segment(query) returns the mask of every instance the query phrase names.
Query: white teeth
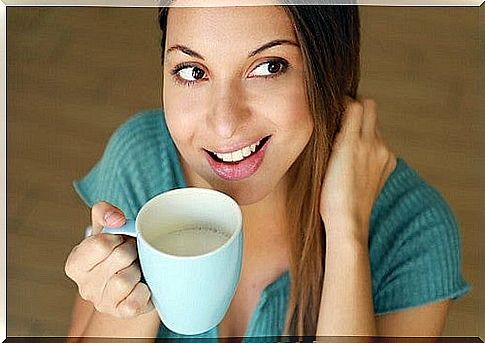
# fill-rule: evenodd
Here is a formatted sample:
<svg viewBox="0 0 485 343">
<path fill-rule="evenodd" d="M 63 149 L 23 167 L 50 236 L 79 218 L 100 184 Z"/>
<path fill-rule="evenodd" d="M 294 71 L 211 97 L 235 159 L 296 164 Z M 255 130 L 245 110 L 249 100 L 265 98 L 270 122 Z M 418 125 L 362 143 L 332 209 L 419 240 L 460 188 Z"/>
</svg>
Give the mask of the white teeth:
<svg viewBox="0 0 485 343">
<path fill-rule="evenodd" d="M 252 150 L 251 149 L 250 147 L 246 147 L 242 149 L 242 153 L 244 157 L 246 157 L 250 155 L 251 155 Z"/>
<path fill-rule="evenodd" d="M 216 156 L 220 159 L 225 162 L 238 162 L 249 156 L 253 153 L 255 152 L 256 148 L 261 142 L 261 140 L 256 143 L 238 150 L 231 153 L 215 153 Z"/>
<path fill-rule="evenodd" d="M 240 161 L 244 158 L 243 155 L 242 150 L 238 150 L 234 152 L 232 152 L 232 160 L 235 162 Z"/>
<path fill-rule="evenodd" d="M 227 153 L 223 154 L 219 154 L 222 155 L 221 157 L 224 162 L 232 162 L 232 154 L 230 153 Z"/>
</svg>

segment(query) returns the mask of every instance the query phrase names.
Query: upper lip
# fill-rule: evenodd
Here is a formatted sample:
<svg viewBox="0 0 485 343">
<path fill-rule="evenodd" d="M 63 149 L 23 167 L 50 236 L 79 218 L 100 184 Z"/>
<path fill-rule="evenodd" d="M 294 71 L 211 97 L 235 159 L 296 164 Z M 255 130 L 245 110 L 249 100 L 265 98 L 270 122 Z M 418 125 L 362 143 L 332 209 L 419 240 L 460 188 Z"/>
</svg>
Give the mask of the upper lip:
<svg viewBox="0 0 485 343">
<path fill-rule="evenodd" d="M 244 141 L 236 143 L 229 144 L 212 149 L 213 148 L 206 148 L 205 150 L 215 153 L 219 153 L 221 154 L 233 152 L 241 149 L 245 147 L 249 147 L 250 145 L 255 144 L 263 139 L 268 136 L 260 136 L 260 138 L 249 140 Z"/>
</svg>

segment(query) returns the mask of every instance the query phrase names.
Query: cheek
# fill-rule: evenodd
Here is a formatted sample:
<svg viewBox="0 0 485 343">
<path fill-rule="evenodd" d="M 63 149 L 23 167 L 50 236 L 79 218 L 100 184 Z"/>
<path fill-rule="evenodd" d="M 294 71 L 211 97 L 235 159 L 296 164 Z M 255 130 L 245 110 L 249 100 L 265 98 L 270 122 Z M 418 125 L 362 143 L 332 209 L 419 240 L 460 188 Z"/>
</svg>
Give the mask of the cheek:
<svg viewBox="0 0 485 343">
<path fill-rule="evenodd" d="M 282 125 L 286 129 L 294 132 L 299 131 L 311 131 L 313 128 L 313 122 L 309 107 L 306 102 L 306 97 L 305 99 L 304 95 L 300 97 L 295 96 L 293 99 L 289 98 L 285 99 L 282 104 L 283 108 L 282 109 L 282 114 L 281 119 Z"/>
<path fill-rule="evenodd" d="M 198 107 L 196 106 L 197 100 L 191 93 L 179 86 L 169 85 L 171 86 L 165 86 L 163 92 L 163 106 L 165 111 L 170 114 L 171 119 L 175 119 L 178 121 L 183 121 L 188 120 L 193 113 Z M 164 80 L 164 82 L 172 82 L 169 80 Z"/>
<path fill-rule="evenodd" d="M 187 92 L 183 93 L 171 87 L 166 87 L 164 90 L 164 104 L 163 109 L 164 109 L 167 126 L 174 141 L 181 152 L 185 150 L 187 145 L 192 143 L 196 132 L 197 126 L 198 108 L 201 106 L 197 106 L 195 99 L 187 96 Z"/>
<path fill-rule="evenodd" d="M 167 104 L 164 109 L 165 113 L 165 118 L 167 127 L 174 142 L 178 150 L 184 155 L 193 140 L 194 132 L 194 128 L 189 119 L 190 115 L 186 112 L 177 110 L 174 110 L 171 106 Z"/>
<path fill-rule="evenodd" d="M 300 82 L 292 82 L 285 84 L 281 87 L 266 90 L 255 97 L 257 100 L 254 104 L 254 108 L 259 108 L 258 112 L 264 111 L 265 115 L 279 131 L 287 131 L 293 134 L 304 131 L 312 131 L 313 127 L 313 120 L 310 111 L 304 87 Z"/>
</svg>

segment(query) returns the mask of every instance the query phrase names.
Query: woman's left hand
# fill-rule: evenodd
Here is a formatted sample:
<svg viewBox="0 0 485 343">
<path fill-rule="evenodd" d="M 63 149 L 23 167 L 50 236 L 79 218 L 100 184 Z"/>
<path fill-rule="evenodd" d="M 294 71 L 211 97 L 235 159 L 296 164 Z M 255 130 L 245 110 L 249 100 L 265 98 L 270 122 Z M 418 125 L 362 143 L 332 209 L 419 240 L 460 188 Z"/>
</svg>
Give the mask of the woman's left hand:
<svg viewBox="0 0 485 343">
<path fill-rule="evenodd" d="M 377 114 L 375 100 L 363 98 L 359 101 L 349 98 L 342 121 L 342 127 L 335 139 L 325 176 L 322 189 L 320 205 L 320 213 L 325 226 L 327 238 L 332 237 L 356 239 L 360 243 L 367 245 L 368 241 L 370 215 L 374 203 L 387 179 L 396 166 L 396 158 L 382 139 L 377 127 Z"/>
</svg>

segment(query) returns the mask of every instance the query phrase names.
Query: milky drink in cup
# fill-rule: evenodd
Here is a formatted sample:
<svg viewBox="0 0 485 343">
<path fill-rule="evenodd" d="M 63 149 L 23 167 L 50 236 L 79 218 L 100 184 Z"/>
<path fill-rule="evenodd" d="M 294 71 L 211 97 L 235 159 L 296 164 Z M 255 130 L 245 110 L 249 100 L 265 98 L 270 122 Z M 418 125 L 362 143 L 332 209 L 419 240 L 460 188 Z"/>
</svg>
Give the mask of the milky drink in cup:
<svg viewBox="0 0 485 343">
<path fill-rule="evenodd" d="M 241 272 L 243 245 L 242 216 L 240 207 L 232 198 L 225 194 L 214 190 L 191 187 L 168 191 L 156 196 L 143 205 L 135 220 L 129 220 L 120 228 L 104 228 L 103 232 L 118 234 L 127 234 L 137 238 L 137 246 L 142 274 L 152 294 L 151 298 L 164 325 L 172 331 L 186 335 L 193 335 L 205 332 L 218 325 L 224 317 L 235 293 Z"/>
</svg>

